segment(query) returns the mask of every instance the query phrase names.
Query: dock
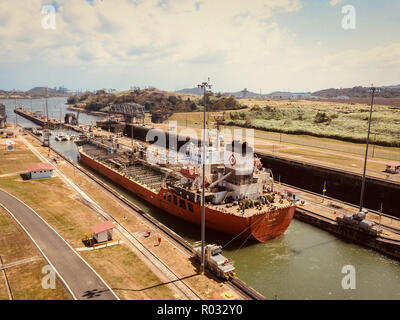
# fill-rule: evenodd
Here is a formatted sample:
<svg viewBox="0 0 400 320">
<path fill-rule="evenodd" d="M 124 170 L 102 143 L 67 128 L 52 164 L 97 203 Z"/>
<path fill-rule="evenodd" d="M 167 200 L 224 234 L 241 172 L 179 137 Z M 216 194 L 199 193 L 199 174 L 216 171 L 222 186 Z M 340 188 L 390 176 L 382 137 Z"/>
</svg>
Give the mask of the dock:
<svg viewBox="0 0 400 320">
<path fill-rule="evenodd" d="M 66 124 L 62 121 L 57 120 L 52 118 L 48 118 L 41 114 L 32 112 L 28 110 L 20 108 L 16 108 L 13 112 L 42 127 L 46 127 L 51 130 L 58 129 L 67 129 L 72 130 L 79 133 L 84 133 L 88 132 L 88 128 L 83 125 L 76 125 Z"/>
</svg>

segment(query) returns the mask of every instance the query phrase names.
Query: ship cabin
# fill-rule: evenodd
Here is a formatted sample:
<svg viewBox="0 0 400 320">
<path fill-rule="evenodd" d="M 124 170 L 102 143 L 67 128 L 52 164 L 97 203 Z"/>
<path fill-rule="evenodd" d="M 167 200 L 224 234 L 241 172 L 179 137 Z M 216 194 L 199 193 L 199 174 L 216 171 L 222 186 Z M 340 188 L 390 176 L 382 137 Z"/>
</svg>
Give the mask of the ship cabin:
<svg viewBox="0 0 400 320">
<path fill-rule="evenodd" d="M 288 197 L 293 201 L 298 201 L 300 200 L 300 196 L 301 192 L 298 190 L 291 188 L 285 188 L 284 190 L 287 196 Z"/>
<path fill-rule="evenodd" d="M 174 205 L 178 206 L 182 209 L 193 213 L 194 209 L 193 204 L 201 202 L 201 195 L 194 192 L 167 182 L 168 189 L 163 191 L 163 199 L 169 202 Z M 206 197 L 206 203 L 211 201 L 211 197 Z"/>
</svg>

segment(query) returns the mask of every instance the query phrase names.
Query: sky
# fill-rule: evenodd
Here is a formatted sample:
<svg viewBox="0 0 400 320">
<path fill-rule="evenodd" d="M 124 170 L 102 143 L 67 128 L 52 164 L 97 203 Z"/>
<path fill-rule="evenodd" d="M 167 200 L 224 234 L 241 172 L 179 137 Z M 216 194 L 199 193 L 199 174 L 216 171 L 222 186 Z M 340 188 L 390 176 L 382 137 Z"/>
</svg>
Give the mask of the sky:
<svg viewBox="0 0 400 320">
<path fill-rule="evenodd" d="M 36 86 L 64 86 L 70 89 L 92 90 L 101 88 L 128 89 L 132 86 L 151 86 L 170 91 L 193 87 L 210 77 L 214 91 L 238 91 L 244 88 L 256 92 L 268 93 L 274 91 L 316 91 L 321 89 L 376 85 L 400 85 L 400 0 L 161 0 L 0 0 L 0 90 L 27 90 Z M 50 5 L 54 10 L 54 15 L 48 10 L 43 8 Z M 353 11 L 344 11 L 349 5 Z M 343 19 L 346 25 L 354 28 L 343 27 Z"/>
</svg>

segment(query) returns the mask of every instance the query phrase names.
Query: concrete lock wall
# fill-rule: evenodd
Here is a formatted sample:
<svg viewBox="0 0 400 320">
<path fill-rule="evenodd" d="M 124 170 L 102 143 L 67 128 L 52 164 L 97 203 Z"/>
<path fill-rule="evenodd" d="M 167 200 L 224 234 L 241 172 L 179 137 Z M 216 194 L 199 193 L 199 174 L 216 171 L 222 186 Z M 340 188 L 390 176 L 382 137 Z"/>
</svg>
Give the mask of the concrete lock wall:
<svg viewBox="0 0 400 320">
<path fill-rule="evenodd" d="M 308 164 L 298 161 L 281 158 L 263 154 L 259 154 L 264 167 L 270 168 L 273 172 L 276 180 L 280 177 L 282 182 L 317 193 L 321 194 L 326 180 L 326 195 L 337 199 L 357 205 L 359 204 L 362 180 L 362 176 L 357 174 L 320 166 Z M 397 198 L 400 193 L 400 184 L 373 178 L 366 178 L 366 184 L 364 206 L 370 209 L 379 211 L 383 202 L 383 208 L 385 213 L 395 216 L 400 217 L 400 212 Z"/>
</svg>

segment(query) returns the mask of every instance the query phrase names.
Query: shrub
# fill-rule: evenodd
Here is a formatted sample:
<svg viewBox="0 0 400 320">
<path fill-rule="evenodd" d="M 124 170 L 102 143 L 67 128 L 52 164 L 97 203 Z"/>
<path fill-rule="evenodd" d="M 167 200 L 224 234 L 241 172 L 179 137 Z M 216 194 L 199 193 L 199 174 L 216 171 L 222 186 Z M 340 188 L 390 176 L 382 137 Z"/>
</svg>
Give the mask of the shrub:
<svg viewBox="0 0 400 320">
<path fill-rule="evenodd" d="M 317 112 L 316 117 L 315 115 L 314 123 L 321 124 L 319 123 L 323 123 L 330 124 L 331 120 L 326 114 L 325 112 Z"/>
</svg>

